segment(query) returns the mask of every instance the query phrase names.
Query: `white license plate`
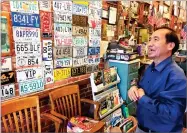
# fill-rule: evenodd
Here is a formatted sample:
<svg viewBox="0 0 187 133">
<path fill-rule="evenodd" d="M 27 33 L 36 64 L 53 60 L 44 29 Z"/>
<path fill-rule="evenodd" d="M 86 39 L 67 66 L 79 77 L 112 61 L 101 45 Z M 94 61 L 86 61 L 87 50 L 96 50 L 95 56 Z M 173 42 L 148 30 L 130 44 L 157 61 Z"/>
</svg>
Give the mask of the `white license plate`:
<svg viewBox="0 0 187 133">
<path fill-rule="evenodd" d="M 70 1 L 53 1 L 53 9 L 54 11 L 67 12 L 72 12 L 72 2 Z"/>
<path fill-rule="evenodd" d="M 35 92 L 40 91 L 44 89 L 44 79 L 43 78 L 31 80 L 24 82 L 20 82 L 19 85 L 19 94 L 22 95 L 23 95 Z"/>
<path fill-rule="evenodd" d="M 43 76 L 43 68 L 39 67 L 40 68 L 34 67 L 32 68 L 28 68 L 17 70 L 16 71 L 17 77 L 16 75 L 17 79 L 17 82 L 20 82 L 32 79 L 36 79 L 44 77 Z"/>
<path fill-rule="evenodd" d="M 39 42 L 15 42 L 15 52 L 17 56 L 19 56 L 23 55 L 28 54 L 40 55 L 41 53 L 41 43 Z"/>
<path fill-rule="evenodd" d="M 7 71 L 11 71 L 12 69 L 12 58 L 10 57 L 1 57 L 1 71 L 3 72 Z"/>
<path fill-rule="evenodd" d="M 90 37 L 89 40 L 89 47 L 100 47 L 101 38 L 97 37 Z"/>
<path fill-rule="evenodd" d="M 38 1 L 10 1 L 10 7 L 12 12 L 16 12 L 31 13 L 35 13 L 39 14 Z"/>
<path fill-rule="evenodd" d="M 99 64 L 100 60 L 100 56 L 98 55 L 94 55 L 92 56 L 88 56 L 88 63 L 89 65 L 94 64 Z"/>
<path fill-rule="evenodd" d="M 43 11 L 51 11 L 51 1 L 39 1 L 39 9 Z"/>
<path fill-rule="evenodd" d="M 83 5 L 73 4 L 73 14 L 79 15 L 88 16 L 88 6 Z"/>
<path fill-rule="evenodd" d="M 83 57 L 77 58 L 73 58 L 73 67 L 84 66 L 82 65 L 87 65 L 87 56 Z"/>
<path fill-rule="evenodd" d="M 44 83 L 46 84 L 50 84 L 54 82 L 53 69 L 53 61 L 43 61 L 44 73 Z"/>
<path fill-rule="evenodd" d="M 101 35 L 101 28 L 93 29 L 94 28 L 89 28 L 89 35 L 92 37 L 100 37 Z"/>
<path fill-rule="evenodd" d="M 87 47 L 73 47 L 73 57 L 78 57 L 87 56 Z"/>
<path fill-rule="evenodd" d="M 52 40 L 43 40 L 43 60 L 46 60 L 44 61 L 48 60 L 52 60 Z"/>
<path fill-rule="evenodd" d="M 62 37 L 64 36 L 60 37 L 57 37 L 57 35 L 54 39 L 54 45 L 57 46 L 72 46 L 72 36 Z"/>
<path fill-rule="evenodd" d="M 9 98 L 15 96 L 15 85 L 13 84 L 7 84 L 9 85 L 5 85 L 1 86 L 1 99 L 4 99 Z"/>
<path fill-rule="evenodd" d="M 34 41 L 37 42 L 35 41 L 40 41 L 40 29 L 38 28 L 22 27 L 14 27 L 13 25 L 13 37 L 14 41 L 24 41 L 22 42 L 28 41 L 32 41 L 30 42 Z"/>
<path fill-rule="evenodd" d="M 88 37 L 75 36 L 73 38 L 73 46 L 87 46 L 88 43 L 87 38 Z"/>
<path fill-rule="evenodd" d="M 89 17 L 88 19 L 89 27 L 101 29 L 101 25 L 102 23 L 101 19 L 97 19 Z"/>
<path fill-rule="evenodd" d="M 97 19 L 101 18 L 101 9 L 97 9 L 92 7 L 89 7 L 89 17 Z"/>
<path fill-rule="evenodd" d="M 67 57 L 72 57 L 72 47 L 67 47 L 63 46 L 65 47 L 54 47 L 53 50 L 54 59 L 60 58 L 58 59 L 62 58 Z"/>
<path fill-rule="evenodd" d="M 42 64 L 42 60 L 41 56 L 29 55 L 27 56 L 16 56 L 16 67 L 24 67 L 36 65 L 41 65 Z"/>
<path fill-rule="evenodd" d="M 54 22 L 63 23 L 72 23 L 72 13 L 70 12 L 62 13 L 64 12 L 54 12 Z"/>
<path fill-rule="evenodd" d="M 86 36 L 88 32 L 88 28 L 87 27 L 73 26 L 73 30 L 72 33 L 73 31 L 72 35 L 79 36 Z"/>
<path fill-rule="evenodd" d="M 89 1 L 89 9 L 91 7 L 99 9 L 103 8 L 102 7 L 102 1 Z"/>
<path fill-rule="evenodd" d="M 66 23 L 62 24 L 58 23 L 54 23 L 54 31 L 55 37 L 58 36 L 68 36 L 72 35 L 72 24 L 64 24 Z"/>
<path fill-rule="evenodd" d="M 54 68 L 59 68 L 68 67 L 72 67 L 72 58 L 70 57 L 67 58 L 59 59 L 54 60 Z"/>
</svg>

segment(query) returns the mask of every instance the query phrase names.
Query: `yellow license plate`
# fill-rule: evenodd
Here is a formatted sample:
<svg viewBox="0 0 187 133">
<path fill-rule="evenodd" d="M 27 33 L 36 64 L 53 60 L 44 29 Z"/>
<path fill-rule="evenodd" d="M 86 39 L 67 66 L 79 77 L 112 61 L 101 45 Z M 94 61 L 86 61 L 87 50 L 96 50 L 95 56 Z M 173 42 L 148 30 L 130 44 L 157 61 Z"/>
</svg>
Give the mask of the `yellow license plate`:
<svg viewBox="0 0 187 133">
<path fill-rule="evenodd" d="M 65 79 L 71 77 L 71 68 L 64 68 L 60 69 L 55 69 L 54 72 L 54 81 L 57 81 Z"/>
<path fill-rule="evenodd" d="M 83 5 L 88 6 L 88 1 L 81 1 L 73 0 L 73 3 Z"/>
</svg>

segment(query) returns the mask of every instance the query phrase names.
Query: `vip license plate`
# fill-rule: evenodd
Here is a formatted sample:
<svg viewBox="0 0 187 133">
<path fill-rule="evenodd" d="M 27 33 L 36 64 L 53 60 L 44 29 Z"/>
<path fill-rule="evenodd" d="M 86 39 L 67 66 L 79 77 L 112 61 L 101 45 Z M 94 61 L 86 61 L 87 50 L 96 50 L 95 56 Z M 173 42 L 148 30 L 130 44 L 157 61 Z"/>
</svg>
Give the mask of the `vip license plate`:
<svg viewBox="0 0 187 133">
<path fill-rule="evenodd" d="M 54 22 L 63 23 L 72 23 L 72 13 L 70 12 L 65 13 L 59 12 L 54 12 Z"/>
<path fill-rule="evenodd" d="M 45 78 L 44 83 L 46 84 L 50 84 L 54 82 L 53 69 L 53 61 L 43 61 L 44 73 L 44 80 Z"/>
<path fill-rule="evenodd" d="M 88 6 L 81 5 L 75 4 L 73 4 L 73 14 L 79 15 L 88 16 Z"/>
<path fill-rule="evenodd" d="M 72 15 L 72 21 L 73 25 L 78 26 L 87 27 L 88 25 L 88 16 Z"/>
<path fill-rule="evenodd" d="M 12 69 L 12 58 L 10 57 L 1 57 L 1 71 L 3 72 L 7 71 L 11 71 Z"/>
<path fill-rule="evenodd" d="M 16 71 L 17 82 L 20 82 L 32 79 L 36 79 L 44 77 L 43 76 L 43 70 L 40 66 L 39 68 L 34 67 L 32 68 L 28 68 L 17 70 Z"/>
<path fill-rule="evenodd" d="M 54 38 L 54 42 L 55 46 L 61 47 L 62 46 L 72 46 L 72 36 L 68 36 L 66 37 L 56 37 Z"/>
<path fill-rule="evenodd" d="M 74 77 L 72 76 L 77 76 L 86 74 L 86 66 L 81 66 L 79 67 L 75 67 L 71 69 L 71 76 Z"/>
<path fill-rule="evenodd" d="M 92 36 L 89 40 L 89 46 L 92 47 L 100 47 L 101 38 L 96 38 L 98 37 L 94 38 Z"/>
<path fill-rule="evenodd" d="M 73 47 L 73 57 L 80 57 L 88 55 L 87 54 L 87 47 Z"/>
<path fill-rule="evenodd" d="M 42 61 L 41 57 L 40 56 L 30 55 L 28 56 L 16 56 L 16 67 L 24 67 L 36 65 L 41 65 Z"/>
<path fill-rule="evenodd" d="M 53 1 L 53 9 L 54 11 L 67 12 L 72 12 L 72 2 L 70 1 Z"/>
<path fill-rule="evenodd" d="M 26 82 L 20 82 L 19 85 L 19 94 L 22 95 L 23 95 L 39 91 L 44 90 L 44 79 L 42 78 L 38 79 L 30 80 Z"/>
<path fill-rule="evenodd" d="M 89 8 L 89 17 L 91 17 L 97 19 L 101 18 L 101 9 L 97 9 L 90 7 Z"/>
<path fill-rule="evenodd" d="M 54 59 L 68 57 L 72 57 L 72 47 L 56 47 L 52 48 L 54 49 L 53 53 L 54 55 Z"/>
<path fill-rule="evenodd" d="M 101 35 L 101 29 L 97 28 L 98 29 L 89 28 L 89 35 L 92 37 L 100 37 Z"/>
<path fill-rule="evenodd" d="M 25 54 L 29 54 L 40 55 L 41 53 L 41 43 L 39 42 L 15 42 L 15 52 L 17 56 L 20 56 Z"/>
<path fill-rule="evenodd" d="M 72 58 L 70 57 L 68 58 L 58 59 L 54 60 L 54 68 L 59 68 L 68 67 L 72 67 Z"/>
<path fill-rule="evenodd" d="M 82 66 L 87 64 L 87 55 L 86 57 L 74 58 L 73 59 L 73 67 L 75 67 Z"/>
<path fill-rule="evenodd" d="M 88 42 L 86 37 L 76 36 L 74 36 L 73 39 L 73 46 L 87 46 L 87 42 Z"/>
<path fill-rule="evenodd" d="M 55 36 L 68 36 L 72 35 L 72 25 L 70 24 L 64 24 L 66 23 L 62 24 L 58 23 L 54 23 L 54 30 Z"/>
<path fill-rule="evenodd" d="M 48 60 L 52 60 L 52 40 L 43 40 L 43 60 L 46 60 L 44 61 Z"/>
<path fill-rule="evenodd" d="M 98 55 L 100 52 L 100 47 L 88 47 L 88 55 Z"/>
<path fill-rule="evenodd" d="M 86 36 L 88 32 L 88 28 L 87 27 L 73 26 L 73 31 L 72 35 L 79 36 Z"/>
<path fill-rule="evenodd" d="M 51 11 L 51 1 L 39 1 L 39 6 L 40 10 L 45 11 Z"/>
<path fill-rule="evenodd" d="M 3 85 L 13 83 L 15 82 L 15 76 L 14 71 L 10 71 L 8 72 L 2 72 L 1 75 L 1 85 Z"/>
<path fill-rule="evenodd" d="M 35 41 L 40 41 L 40 29 L 38 28 L 22 27 L 13 27 L 13 35 L 14 41 L 21 41 L 26 42 L 24 41 L 29 41 L 33 42 L 31 41 L 37 42 Z"/>
<path fill-rule="evenodd" d="M 32 27 L 39 28 L 40 26 L 40 19 L 39 14 L 31 14 L 23 13 L 15 12 L 11 12 L 12 22 L 12 26 L 17 26 L 28 27 Z"/>
<path fill-rule="evenodd" d="M 1 95 L 2 93 L 1 98 L 2 99 L 4 99 L 9 98 L 15 96 L 15 85 L 14 84 L 11 84 L 7 85 L 1 86 Z"/>
<path fill-rule="evenodd" d="M 57 81 L 69 78 L 70 76 L 71 78 L 71 68 L 63 68 L 59 69 L 54 69 L 54 80 Z"/>
<path fill-rule="evenodd" d="M 12 12 L 17 12 L 30 13 L 34 13 L 39 14 L 38 1 L 10 1 L 10 7 Z"/>
</svg>

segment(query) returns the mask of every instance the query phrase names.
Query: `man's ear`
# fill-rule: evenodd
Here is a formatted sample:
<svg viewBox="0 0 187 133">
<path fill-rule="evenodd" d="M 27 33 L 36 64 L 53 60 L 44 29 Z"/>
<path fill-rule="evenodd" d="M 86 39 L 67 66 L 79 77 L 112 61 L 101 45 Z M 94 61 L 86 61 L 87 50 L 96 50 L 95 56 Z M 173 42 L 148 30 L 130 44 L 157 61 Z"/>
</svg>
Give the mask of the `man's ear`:
<svg viewBox="0 0 187 133">
<path fill-rule="evenodd" d="M 171 42 L 167 44 L 167 48 L 168 50 L 172 50 L 175 46 L 175 43 L 173 42 Z"/>
</svg>

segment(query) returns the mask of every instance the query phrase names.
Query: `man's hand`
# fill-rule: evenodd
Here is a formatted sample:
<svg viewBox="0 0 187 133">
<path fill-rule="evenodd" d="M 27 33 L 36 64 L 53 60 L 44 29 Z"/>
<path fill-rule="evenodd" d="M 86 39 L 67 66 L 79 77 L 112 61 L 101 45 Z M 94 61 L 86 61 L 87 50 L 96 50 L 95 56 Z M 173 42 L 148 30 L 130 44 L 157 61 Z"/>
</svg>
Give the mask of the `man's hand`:
<svg viewBox="0 0 187 133">
<path fill-rule="evenodd" d="M 145 93 L 143 89 L 141 88 L 139 89 L 138 90 L 138 96 L 139 100 L 144 94 L 145 96 Z"/>
<path fill-rule="evenodd" d="M 138 95 L 139 97 L 138 93 L 138 89 L 137 86 L 133 86 L 129 89 L 128 94 L 128 95 L 131 101 L 137 101 L 138 99 Z"/>
</svg>

